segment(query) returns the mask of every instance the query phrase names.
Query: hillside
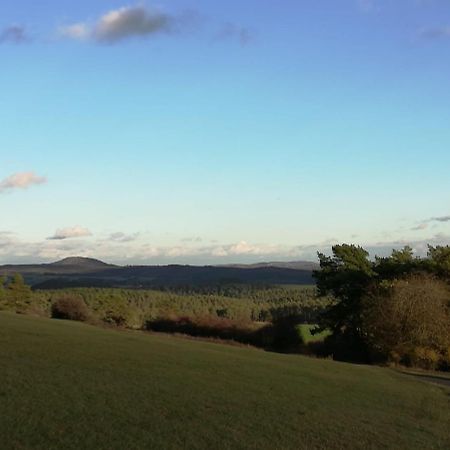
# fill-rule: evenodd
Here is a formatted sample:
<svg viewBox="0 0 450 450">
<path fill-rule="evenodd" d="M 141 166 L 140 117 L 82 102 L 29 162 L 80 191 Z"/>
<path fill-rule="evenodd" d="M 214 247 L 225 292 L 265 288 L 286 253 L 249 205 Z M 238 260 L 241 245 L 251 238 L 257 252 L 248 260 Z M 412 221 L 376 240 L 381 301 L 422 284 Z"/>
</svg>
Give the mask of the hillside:
<svg viewBox="0 0 450 450">
<path fill-rule="evenodd" d="M 35 288 L 46 289 L 73 287 L 152 287 L 188 285 L 197 286 L 215 286 L 229 283 L 256 284 L 300 284 L 309 285 L 314 283 L 311 263 L 296 262 L 291 266 L 287 263 L 264 263 L 260 265 L 210 266 L 171 265 L 161 266 L 119 266 L 108 264 L 92 258 L 71 257 L 49 264 L 21 265 L 8 265 L 0 266 L 0 274 L 10 275 L 17 272 L 22 274 L 28 283 Z"/>
<path fill-rule="evenodd" d="M 42 264 L 12 264 L 0 266 L 0 273 L 3 274 L 21 273 L 25 275 L 45 276 L 52 275 L 62 275 L 79 274 L 92 273 L 119 267 L 114 265 L 105 263 L 97 259 L 80 257 L 69 257 L 52 263 Z"/>
<path fill-rule="evenodd" d="M 153 448 L 282 449 L 347 448 L 450 448 L 450 413 L 448 392 L 440 388 L 385 369 L 269 353 L 247 348 L 239 348 L 160 335 L 106 330 L 81 324 L 0 313 L 0 437 L 3 449 L 96 448 L 123 449 Z"/>
</svg>

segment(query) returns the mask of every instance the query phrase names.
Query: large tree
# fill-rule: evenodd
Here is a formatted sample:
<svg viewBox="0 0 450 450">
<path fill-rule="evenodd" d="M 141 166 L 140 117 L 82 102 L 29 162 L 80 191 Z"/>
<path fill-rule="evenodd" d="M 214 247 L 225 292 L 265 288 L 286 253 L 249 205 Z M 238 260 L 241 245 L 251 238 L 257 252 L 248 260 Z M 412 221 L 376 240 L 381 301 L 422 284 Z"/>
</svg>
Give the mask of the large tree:
<svg viewBox="0 0 450 450">
<path fill-rule="evenodd" d="M 369 259 L 369 253 L 361 247 L 353 245 L 343 244 L 332 247 L 333 256 L 327 256 L 322 253 L 318 254 L 321 269 L 314 272 L 317 283 L 317 288 L 320 296 L 331 295 L 336 301 L 321 318 L 320 329 L 328 328 L 335 334 L 341 333 L 345 331 L 359 335 L 361 320 L 360 314 L 361 298 L 376 275 L 373 269 L 373 264 Z"/>
</svg>

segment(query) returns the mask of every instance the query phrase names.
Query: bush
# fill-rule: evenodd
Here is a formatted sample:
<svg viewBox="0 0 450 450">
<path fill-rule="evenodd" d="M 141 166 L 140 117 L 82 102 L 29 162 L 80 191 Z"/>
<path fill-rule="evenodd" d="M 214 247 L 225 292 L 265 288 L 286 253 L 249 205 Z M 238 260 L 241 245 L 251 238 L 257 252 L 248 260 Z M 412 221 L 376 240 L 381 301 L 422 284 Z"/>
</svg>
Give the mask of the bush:
<svg viewBox="0 0 450 450">
<path fill-rule="evenodd" d="M 109 308 L 104 311 L 103 316 L 103 321 L 111 325 L 122 327 L 132 327 L 132 318 L 133 308 L 124 304 L 118 300 L 111 303 Z"/>
<path fill-rule="evenodd" d="M 281 352 L 298 352 L 306 350 L 306 346 L 297 328 L 300 320 L 296 317 L 287 317 L 278 320 L 273 323 L 266 324 L 251 322 L 247 320 L 233 320 L 221 317 L 200 317 L 178 316 L 174 315 L 153 320 L 148 320 L 145 327 L 147 330 L 161 332 L 179 333 L 197 337 L 216 338 L 224 340 L 232 340 L 238 342 Z"/>
<path fill-rule="evenodd" d="M 52 304 L 52 308 L 51 310 L 53 318 L 80 321 L 86 321 L 89 316 L 89 312 L 87 307 L 85 303 L 81 298 L 73 296 L 65 296 L 55 300 Z"/>
<path fill-rule="evenodd" d="M 154 320 L 150 320 L 146 322 L 146 329 L 151 331 L 179 333 L 199 337 L 217 338 L 228 340 L 233 340 L 244 343 L 253 344 L 253 334 L 255 331 L 255 326 L 249 322 L 241 322 L 223 318 L 213 317 L 194 317 L 182 316 L 180 317 L 171 317 L 161 318 Z"/>
<path fill-rule="evenodd" d="M 414 275 L 376 288 L 363 302 L 363 330 L 374 359 L 389 361 L 430 369 L 435 368 L 445 362 L 447 350 L 450 344 L 450 310 L 449 306 L 450 296 L 448 285 L 427 275 Z"/>
<path fill-rule="evenodd" d="M 442 361 L 442 355 L 435 350 L 430 348 L 424 347 L 419 346 L 412 349 L 408 355 L 409 359 L 409 365 L 429 370 L 433 370 L 437 368 L 440 361 Z"/>
</svg>

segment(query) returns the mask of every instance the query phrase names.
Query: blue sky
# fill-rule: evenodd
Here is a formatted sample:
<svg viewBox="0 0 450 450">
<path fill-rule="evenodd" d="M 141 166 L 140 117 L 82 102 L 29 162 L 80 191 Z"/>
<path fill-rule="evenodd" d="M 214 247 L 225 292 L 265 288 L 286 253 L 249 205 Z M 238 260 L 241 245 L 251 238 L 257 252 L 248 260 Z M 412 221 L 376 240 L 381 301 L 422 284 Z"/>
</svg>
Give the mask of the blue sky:
<svg viewBox="0 0 450 450">
<path fill-rule="evenodd" d="M 338 242 L 355 242 L 380 253 L 407 243 L 422 253 L 427 243 L 448 244 L 450 235 L 450 4 L 447 0 L 237 1 L 218 2 L 189 0 L 128 3 L 119 1 L 18 0 L 0 3 L 0 208 L 0 262 L 51 261 L 68 255 L 82 255 L 129 263 L 210 263 L 289 259 L 313 259 L 316 252 Z"/>
</svg>

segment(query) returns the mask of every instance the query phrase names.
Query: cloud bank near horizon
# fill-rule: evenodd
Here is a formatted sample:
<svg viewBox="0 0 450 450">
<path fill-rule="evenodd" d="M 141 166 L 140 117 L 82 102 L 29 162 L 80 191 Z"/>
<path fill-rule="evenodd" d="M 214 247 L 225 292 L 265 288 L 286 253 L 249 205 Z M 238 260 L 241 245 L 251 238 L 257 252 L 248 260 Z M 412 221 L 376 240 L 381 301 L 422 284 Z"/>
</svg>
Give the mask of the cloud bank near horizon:
<svg viewBox="0 0 450 450">
<path fill-rule="evenodd" d="M 292 261 L 296 260 L 317 261 L 317 251 L 330 255 L 332 246 L 341 242 L 333 239 L 309 245 L 281 245 L 255 244 L 244 241 L 228 244 L 194 245 L 161 246 L 153 245 L 141 237 L 118 232 L 101 237 L 84 239 L 93 235 L 88 229 L 81 227 L 73 227 L 59 230 L 50 239 L 38 242 L 29 242 L 19 239 L 15 234 L 6 231 L 0 232 L 0 264 L 19 263 L 34 263 L 51 262 L 70 256 L 94 257 L 110 263 L 135 265 L 148 264 L 185 264 L 198 265 L 240 263 L 251 263 L 267 261 Z M 450 241 L 450 234 L 439 233 L 427 239 L 419 240 L 405 240 L 383 241 L 365 244 L 357 242 L 369 251 L 371 255 L 385 256 L 390 254 L 393 249 L 398 249 L 408 245 L 412 247 L 417 255 L 425 256 L 429 245 L 448 245 Z M 113 234 L 117 239 L 110 239 Z"/>
</svg>

